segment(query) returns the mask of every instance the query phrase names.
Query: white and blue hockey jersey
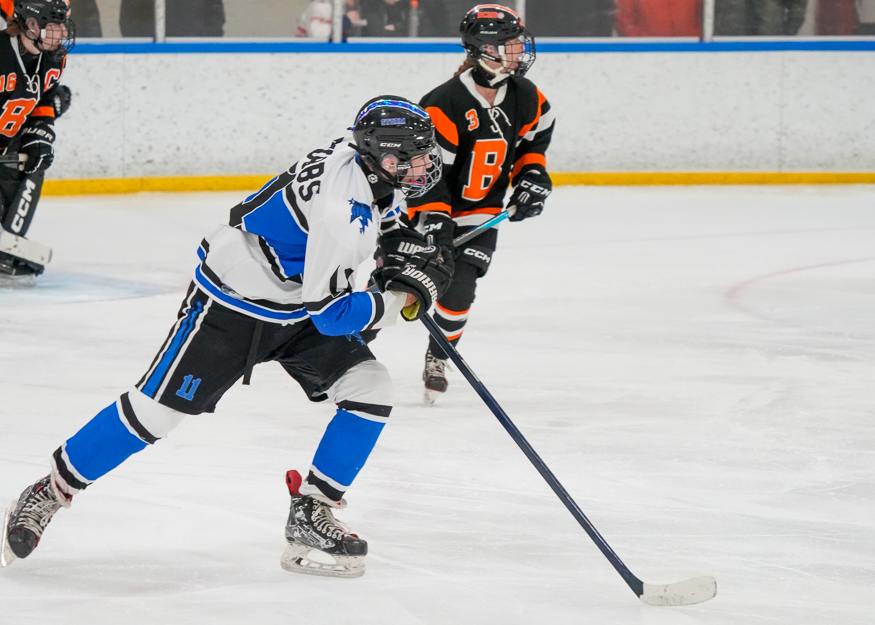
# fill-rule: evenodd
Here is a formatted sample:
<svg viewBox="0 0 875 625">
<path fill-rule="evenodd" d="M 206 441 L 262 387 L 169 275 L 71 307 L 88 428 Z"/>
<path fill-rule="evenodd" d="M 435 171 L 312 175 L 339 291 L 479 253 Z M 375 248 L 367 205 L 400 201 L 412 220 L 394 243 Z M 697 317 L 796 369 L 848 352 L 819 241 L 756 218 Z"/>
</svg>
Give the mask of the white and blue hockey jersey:
<svg viewBox="0 0 875 625">
<path fill-rule="evenodd" d="M 202 262 L 195 272 L 195 283 L 220 303 L 244 314 L 269 322 L 286 324 L 299 322 L 309 317 L 320 332 L 326 335 L 348 335 L 394 324 L 406 299 L 404 294 L 354 291 L 357 270 L 363 262 L 373 257 L 382 221 L 396 218 L 401 197 L 371 175 L 373 185 L 359 163 L 350 137 L 344 137 L 311 152 L 232 210 L 229 225 L 220 227 L 203 240 L 199 253 Z M 375 188 L 382 197 L 375 198 Z"/>
</svg>

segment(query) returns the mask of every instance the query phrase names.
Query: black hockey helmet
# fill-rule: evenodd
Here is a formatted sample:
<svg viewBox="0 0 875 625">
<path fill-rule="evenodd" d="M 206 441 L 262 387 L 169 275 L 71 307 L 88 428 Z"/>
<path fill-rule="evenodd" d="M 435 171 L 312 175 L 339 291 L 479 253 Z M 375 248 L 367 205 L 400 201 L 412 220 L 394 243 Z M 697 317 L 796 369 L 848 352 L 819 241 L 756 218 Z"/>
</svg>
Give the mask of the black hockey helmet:
<svg viewBox="0 0 875 625">
<path fill-rule="evenodd" d="M 28 37 L 41 50 L 56 61 L 60 61 L 75 45 L 75 24 L 70 17 L 71 9 L 69 0 L 14 0 L 14 18 L 24 32 L 21 36 Z M 56 33 L 49 33 L 51 23 L 59 26 Z M 57 46 L 51 49 L 43 47 L 54 44 L 56 39 Z"/>
<path fill-rule="evenodd" d="M 376 176 L 393 187 L 401 190 L 409 197 L 419 197 L 436 185 L 442 174 L 441 150 L 437 143 L 434 124 L 426 111 L 405 98 L 387 95 L 371 99 L 360 109 L 352 128 L 355 147 L 361 158 Z M 425 174 L 408 180 L 410 169 L 418 164 L 427 164 Z M 383 167 L 385 156 L 395 156 L 395 172 L 390 171 Z M 429 157 L 416 162 L 417 157 Z"/>
<path fill-rule="evenodd" d="M 461 22 L 460 29 L 463 45 L 470 60 L 486 75 L 491 86 L 496 86 L 511 76 L 524 76 L 534 62 L 536 57 L 534 37 L 525 27 L 519 15 L 509 8 L 498 4 L 485 4 L 476 6 L 469 11 Z M 489 67 L 484 61 L 498 62 L 502 67 L 495 68 Z"/>
</svg>

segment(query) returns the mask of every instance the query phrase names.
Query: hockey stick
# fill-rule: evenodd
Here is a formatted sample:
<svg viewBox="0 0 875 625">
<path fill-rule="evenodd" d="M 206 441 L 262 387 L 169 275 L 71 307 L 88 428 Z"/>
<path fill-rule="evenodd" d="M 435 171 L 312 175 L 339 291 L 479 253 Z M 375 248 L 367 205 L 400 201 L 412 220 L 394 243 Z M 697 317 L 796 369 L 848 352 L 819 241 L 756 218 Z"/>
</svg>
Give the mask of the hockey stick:
<svg viewBox="0 0 875 625">
<path fill-rule="evenodd" d="M 455 238 L 453 242 L 455 246 L 459 246 L 464 243 L 481 234 L 487 229 L 499 223 L 510 216 L 509 209 L 506 209 L 490 220 Z"/>
<path fill-rule="evenodd" d="M 643 603 L 656 606 L 682 606 L 704 602 L 714 597 L 717 591 L 716 580 L 712 577 L 699 577 L 672 584 L 662 585 L 646 584 L 636 577 L 621 560 L 585 515 L 472 370 L 453 346 L 429 314 L 423 314 L 421 319 L 431 335 L 448 355 L 544 479 L 600 550 Z"/>
</svg>

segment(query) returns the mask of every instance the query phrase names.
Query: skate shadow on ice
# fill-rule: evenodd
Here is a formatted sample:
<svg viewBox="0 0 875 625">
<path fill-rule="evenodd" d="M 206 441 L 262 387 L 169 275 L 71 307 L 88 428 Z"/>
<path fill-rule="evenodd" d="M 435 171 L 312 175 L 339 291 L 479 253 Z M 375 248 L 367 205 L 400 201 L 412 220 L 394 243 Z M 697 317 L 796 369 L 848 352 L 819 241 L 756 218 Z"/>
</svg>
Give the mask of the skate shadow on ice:
<svg viewBox="0 0 875 625">
<path fill-rule="evenodd" d="M 0 288 L 0 307 L 15 307 L 80 303 L 146 297 L 178 291 L 177 285 L 164 285 L 77 273 L 51 272 L 37 278 L 35 286 L 20 288 Z"/>
</svg>

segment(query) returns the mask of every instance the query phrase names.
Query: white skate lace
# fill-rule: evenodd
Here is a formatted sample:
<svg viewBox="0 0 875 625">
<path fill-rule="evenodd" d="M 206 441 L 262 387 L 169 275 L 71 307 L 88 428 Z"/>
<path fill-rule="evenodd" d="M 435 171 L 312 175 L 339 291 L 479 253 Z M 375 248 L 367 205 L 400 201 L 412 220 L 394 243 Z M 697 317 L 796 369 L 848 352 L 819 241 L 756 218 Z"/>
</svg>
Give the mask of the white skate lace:
<svg viewBox="0 0 875 625">
<path fill-rule="evenodd" d="M 426 374 L 430 377 L 438 377 L 442 378 L 445 377 L 445 367 L 446 361 L 438 359 L 429 353 L 426 360 Z"/>
<path fill-rule="evenodd" d="M 324 504 L 314 500 L 314 505 L 315 509 L 312 518 L 315 529 L 321 534 L 335 540 L 339 540 L 349 533 L 347 529 L 335 519 L 330 509 Z"/>
<path fill-rule="evenodd" d="M 43 480 L 32 487 L 30 492 L 25 496 L 24 504 L 15 516 L 14 527 L 23 527 L 32 531 L 40 537 L 53 516 L 62 506 L 56 497 L 48 480 Z M 34 492 L 41 484 L 42 488 Z"/>
</svg>

